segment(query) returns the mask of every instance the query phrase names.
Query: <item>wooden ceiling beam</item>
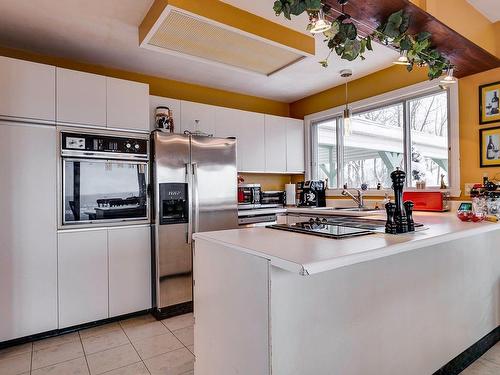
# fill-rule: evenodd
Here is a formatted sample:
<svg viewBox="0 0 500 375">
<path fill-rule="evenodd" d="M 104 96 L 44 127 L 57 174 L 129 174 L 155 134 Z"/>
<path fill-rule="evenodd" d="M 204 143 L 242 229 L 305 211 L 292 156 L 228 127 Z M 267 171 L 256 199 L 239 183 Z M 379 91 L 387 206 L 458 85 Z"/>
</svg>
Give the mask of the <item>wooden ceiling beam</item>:
<svg viewBox="0 0 500 375">
<path fill-rule="evenodd" d="M 350 0 L 345 7 L 345 13 L 349 14 L 356 23 L 361 34 L 367 35 L 377 28 L 382 21 L 387 19 L 389 15 L 403 8 L 411 17 L 409 32 L 413 34 L 423 31 L 431 32 L 433 45 L 456 66 L 455 76 L 459 78 L 500 67 L 500 59 L 485 50 L 449 27 L 408 0 Z M 335 11 L 340 12 L 341 8 L 336 0 L 325 0 Z"/>
</svg>

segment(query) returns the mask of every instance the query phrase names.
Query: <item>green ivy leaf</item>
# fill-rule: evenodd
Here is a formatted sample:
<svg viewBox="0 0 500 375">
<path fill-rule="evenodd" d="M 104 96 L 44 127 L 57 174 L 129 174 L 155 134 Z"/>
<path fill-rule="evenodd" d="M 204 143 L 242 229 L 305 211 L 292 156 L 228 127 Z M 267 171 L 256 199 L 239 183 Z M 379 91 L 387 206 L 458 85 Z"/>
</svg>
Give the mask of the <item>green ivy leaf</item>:
<svg viewBox="0 0 500 375">
<path fill-rule="evenodd" d="M 418 42 L 422 42 L 430 38 L 431 37 L 431 33 L 424 31 L 425 32 L 421 32 L 417 35 L 416 40 Z"/>
<path fill-rule="evenodd" d="M 339 26 L 339 31 L 337 34 L 337 38 L 339 43 L 344 43 L 348 40 L 353 40 L 357 38 L 357 30 L 356 26 L 352 23 L 340 23 Z"/>
<path fill-rule="evenodd" d="M 281 1 L 277 0 L 274 4 L 273 9 L 275 12 L 276 16 L 278 16 L 282 13 L 283 9 L 283 5 Z"/>
<path fill-rule="evenodd" d="M 324 68 L 327 68 L 328 66 L 328 62 L 327 60 L 323 60 L 318 63 Z"/>
<path fill-rule="evenodd" d="M 344 47 L 344 51 L 341 57 L 343 59 L 345 59 L 349 61 L 353 61 L 354 60 L 359 56 L 361 48 L 361 44 L 359 40 L 350 40 L 350 39 L 345 43 Z"/>
<path fill-rule="evenodd" d="M 390 15 L 386 24 L 382 32 L 387 36 L 392 38 L 396 38 L 400 36 L 402 33 L 401 34 L 400 27 L 402 26 L 403 22 L 403 10 L 394 13 Z"/>
<path fill-rule="evenodd" d="M 367 36 L 366 39 L 366 47 L 369 51 L 373 51 L 372 43 L 372 39 L 371 36 Z"/>
<path fill-rule="evenodd" d="M 305 2 L 304 3 L 307 10 L 318 10 L 318 12 L 321 8 L 322 7 L 321 0 L 305 0 Z"/>
<path fill-rule="evenodd" d="M 403 34 L 408 30 L 410 22 L 410 18 L 408 14 L 403 11 L 402 12 L 402 20 L 401 24 L 399 28 L 400 33 Z"/>
<path fill-rule="evenodd" d="M 412 47 L 412 42 L 411 38 L 407 35 L 405 35 L 401 40 L 399 43 L 400 49 L 404 51 L 407 51 L 411 49 Z"/>
</svg>

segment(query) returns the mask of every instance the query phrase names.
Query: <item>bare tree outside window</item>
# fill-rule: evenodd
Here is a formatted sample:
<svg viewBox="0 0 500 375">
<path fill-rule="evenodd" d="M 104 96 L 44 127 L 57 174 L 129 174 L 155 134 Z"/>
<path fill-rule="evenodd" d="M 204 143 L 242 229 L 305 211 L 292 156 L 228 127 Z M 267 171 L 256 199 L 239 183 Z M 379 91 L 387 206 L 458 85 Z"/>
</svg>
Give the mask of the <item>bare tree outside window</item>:
<svg viewBox="0 0 500 375">
<path fill-rule="evenodd" d="M 317 140 L 316 150 L 318 163 L 316 177 L 323 179 L 328 178 L 331 187 L 336 187 L 338 170 L 342 173 L 341 180 L 350 187 L 358 187 L 365 183 L 370 188 L 376 188 L 379 183 L 386 188 L 391 187 L 390 173 L 398 167 L 403 169 L 405 165 L 405 155 L 409 155 L 411 161 L 409 177 L 411 186 L 415 186 L 417 181 L 425 181 L 428 187 L 441 186 L 441 177 L 448 186 L 448 92 L 438 92 L 364 112 L 355 114 L 352 119 L 351 128 L 352 134 L 343 138 L 344 146 L 340 151 L 336 141 L 336 135 L 342 121 L 340 117 L 330 119 L 316 124 Z M 410 142 L 408 151 L 404 149 L 405 117 L 405 105 L 408 111 L 410 134 L 407 135 Z M 338 166 L 337 152 L 343 152 L 344 165 Z"/>
</svg>

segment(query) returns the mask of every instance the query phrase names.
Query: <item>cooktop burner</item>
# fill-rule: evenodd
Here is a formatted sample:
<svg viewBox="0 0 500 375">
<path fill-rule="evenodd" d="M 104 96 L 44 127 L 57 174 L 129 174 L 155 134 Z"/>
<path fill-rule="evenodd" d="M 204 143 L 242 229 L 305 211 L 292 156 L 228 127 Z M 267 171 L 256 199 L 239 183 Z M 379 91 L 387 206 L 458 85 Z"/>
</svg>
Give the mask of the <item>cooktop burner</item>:
<svg viewBox="0 0 500 375">
<path fill-rule="evenodd" d="M 366 230 L 355 228 L 346 227 L 328 223 L 312 222 L 300 222 L 302 223 L 288 224 L 276 224 L 267 226 L 267 228 L 282 230 L 320 236 L 329 238 L 338 239 L 372 234 L 373 232 Z"/>
</svg>

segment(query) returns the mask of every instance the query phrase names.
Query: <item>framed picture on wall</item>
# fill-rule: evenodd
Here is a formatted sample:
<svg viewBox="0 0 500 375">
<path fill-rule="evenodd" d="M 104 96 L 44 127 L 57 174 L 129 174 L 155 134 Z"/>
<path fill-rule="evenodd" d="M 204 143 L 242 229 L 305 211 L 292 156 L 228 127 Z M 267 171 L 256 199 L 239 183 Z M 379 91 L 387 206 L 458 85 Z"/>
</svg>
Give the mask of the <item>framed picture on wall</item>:
<svg viewBox="0 0 500 375">
<path fill-rule="evenodd" d="M 480 129 L 480 167 L 496 167 L 500 166 L 500 127 L 493 127 L 495 128 Z"/>
<path fill-rule="evenodd" d="M 500 82 L 497 82 L 488 84 L 479 87 L 479 94 L 480 116 L 480 124 L 482 125 L 496 122 L 500 122 Z"/>
</svg>

